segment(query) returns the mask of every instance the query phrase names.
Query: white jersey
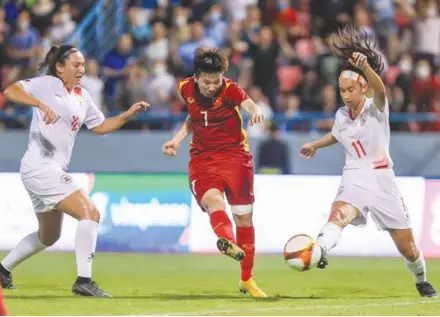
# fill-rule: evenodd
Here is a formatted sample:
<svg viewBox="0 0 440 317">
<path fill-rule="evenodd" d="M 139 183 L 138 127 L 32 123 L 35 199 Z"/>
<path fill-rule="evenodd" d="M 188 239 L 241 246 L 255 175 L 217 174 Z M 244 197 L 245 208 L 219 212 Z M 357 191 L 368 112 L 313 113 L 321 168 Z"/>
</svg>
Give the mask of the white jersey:
<svg viewBox="0 0 440 317">
<path fill-rule="evenodd" d="M 389 107 L 387 99 L 383 113 L 375 106 L 373 98 L 367 98 L 361 111 L 356 118 L 353 118 L 351 111 L 347 106 L 341 108 L 337 111 L 334 124 L 331 133 L 345 149 L 346 159 L 344 170 L 355 169 L 365 169 L 392 168 L 393 163 L 389 154 L 390 135 L 389 116 Z"/>
<path fill-rule="evenodd" d="M 93 102 L 90 96 L 86 90 L 78 85 L 70 92 L 59 78 L 52 76 L 42 76 L 19 82 L 26 92 L 32 95 L 57 113 L 60 117 L 56 123 L 47 125 L 44 121 L 44 113 L 37 108 L 33 108 L 33 114 L 30 129 L 28 148 L 21 162 L 21 171 L 25 173 L 44 168 L 44 166 L 66 170 L 70 162 L 72 152 L 76 136 L 83 123 L 90 129 L 99 126 L 105 119 L 104 115 Z"/>
</svg>

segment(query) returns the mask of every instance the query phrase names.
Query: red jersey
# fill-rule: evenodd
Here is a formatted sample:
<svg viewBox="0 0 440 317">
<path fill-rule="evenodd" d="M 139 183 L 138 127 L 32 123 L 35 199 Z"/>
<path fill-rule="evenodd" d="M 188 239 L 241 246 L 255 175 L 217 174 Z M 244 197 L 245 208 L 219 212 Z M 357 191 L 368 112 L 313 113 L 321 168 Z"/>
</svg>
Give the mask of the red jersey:
<svg viewBox="0 0 440 317">
<path fill-rule="evenodd" d="M 201 94 L 193 77 L 190 77 L 179 83 L 179 91 L 186 103 L 191 121 L 193 136 L 190 146 L 190 152 L 191 156 L 204 152 L 232 151 L 249 152 L 247 132 L 243 128 L 243 121 L 240 112 L 240 106 L 243 101 L 249 98 L 247 94 L 233 81 L 225 78 L 220 92 L 217 97 L 210 98 L 205 97 Z"/>
</svg>

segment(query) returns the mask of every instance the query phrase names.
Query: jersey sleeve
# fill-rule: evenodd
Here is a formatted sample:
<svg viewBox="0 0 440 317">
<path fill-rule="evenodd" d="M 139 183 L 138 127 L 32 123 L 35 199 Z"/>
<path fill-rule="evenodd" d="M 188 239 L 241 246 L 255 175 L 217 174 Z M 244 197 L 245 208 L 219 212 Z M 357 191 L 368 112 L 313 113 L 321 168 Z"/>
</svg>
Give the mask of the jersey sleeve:
<svg viewBox="0 0 440 317">
<path fill-rule="evenodd" d="M 100 125 L 104 122 L 105 118 L 105 117 L 101 110 L 99 110 L 95 103 L 93 101 L 91 97 L 87 94 L 86 99 L 87 105 L 87 109 L 86 116 L 84 122 L 84 123 L 89 130 L 94 128 Z"/>
<path fill-rule="evenodd" d="M 337 112 L 331 132 L 332 136 L 338 140 L 339 140 L 339 136 L 340 128 L 338 117 L 338 112 Z"/>
<path fill-rule="evenodd" d="M 249 97 L 244 90 L 243 90 L 235 83 L 231 83 L 227 88 L 226 95 L 232 100 L 235 105 L 241 106 L 241 103 L 247 99 L 249 99 Z"/>
<path fill-rule="evenodd" d="M 387 120 L 389 117 L 389 105 L 388 98 L 385 98 L 384 112 L 381 112 L 374 103 L 374 98 L 371 107 L 371 111 L 373 115 L 379 118 L 382 117 L 383 119 L 384 115 Z"/>
<path fill-rule="evenodd" d="M 52 86 L 52 82 L 50 77 L 46 76 L 40 76 L 42 77 L 37 77 L 29 79 L 21 80 L 18 82 L 25 91 L 29 94 L 34 95 L 32 96 L 37 97 L 43 92 L 48 91 L 48 87 L 49 88 Z"/>
</svg>

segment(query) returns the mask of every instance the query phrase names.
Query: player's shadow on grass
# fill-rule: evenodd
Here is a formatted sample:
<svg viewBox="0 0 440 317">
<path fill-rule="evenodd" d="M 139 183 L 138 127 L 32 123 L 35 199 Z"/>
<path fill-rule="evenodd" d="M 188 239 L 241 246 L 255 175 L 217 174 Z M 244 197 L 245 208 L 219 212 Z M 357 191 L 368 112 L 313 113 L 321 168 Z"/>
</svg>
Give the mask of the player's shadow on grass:
<svg viewBox="0 0 440 317">
<path fill-rule="evenodd" d="M 99 298 L 75 296 L 70 294 L 61 295 L 51 295 L 47 294 L 23 295 L 7 294 L 5 299 L 22 299 L 31 300 L 54 299 L 78 299 L 85 300 L 83 299 L 104 300 L 143 300 L 147 299 L 166 300 L 166 301 L 173 300 L 177 301 L 180 300 L 221 300 L 254 301 L 256 300 L 266 302 L 274 302 L 282 300 L 303 300 L 336 299 L 340 298 L 340 296 L 295 296 L 277 295 L 265 298 L 254 298 L 249 296 L 243 295 L 212 294 L 172 294 L 168 293 L 166 294 L 133 295 L 117 296 L 110 298 Z M 363 298 L 364 299 L 375 299 L 398 298 L 402 296 L 366 296 L 364 297 L 357 297 L 357 299 Z"/>
</svg>

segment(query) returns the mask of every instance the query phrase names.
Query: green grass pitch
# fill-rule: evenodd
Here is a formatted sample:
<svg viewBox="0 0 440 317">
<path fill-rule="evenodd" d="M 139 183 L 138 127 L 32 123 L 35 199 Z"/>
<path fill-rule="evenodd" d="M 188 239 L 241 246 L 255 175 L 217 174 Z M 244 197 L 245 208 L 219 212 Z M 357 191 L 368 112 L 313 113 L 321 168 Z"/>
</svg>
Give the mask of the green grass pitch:
<svg viewBox="0 0 440 317">
<path fill-rule="evenodd" d="M 400 258 L 385 259 L 379 258 L 330 258 L 330 266 L 322 272 L 316 269 L 306 272 L 295 272 L 288 268 L 281 255 L 257 255 L 255 277 L 259 285 L 271 298 L 260 300 L 238 293 L 239 265 L 232 260 L 221 255 L 161 255 L 100 253 L 96 255 L 94 266 L 94 277 L 104 289 L 113 295 L 111 299 L 73 297 L 69 291 L 75 278 L 75 259 L 73 253 L 57 253 L 45 252 L 24 263 L 14 271 L 14 279 L 17 289 L 5 292 L 7 306 L 11 315 L 438 315 L 440 311 L 440 299 L 421 299 L 415 289 L 413 279 Z M 428 260 L 428 278 L 434 285 L 440 288 L 440 260 Z"/>
</svg>

